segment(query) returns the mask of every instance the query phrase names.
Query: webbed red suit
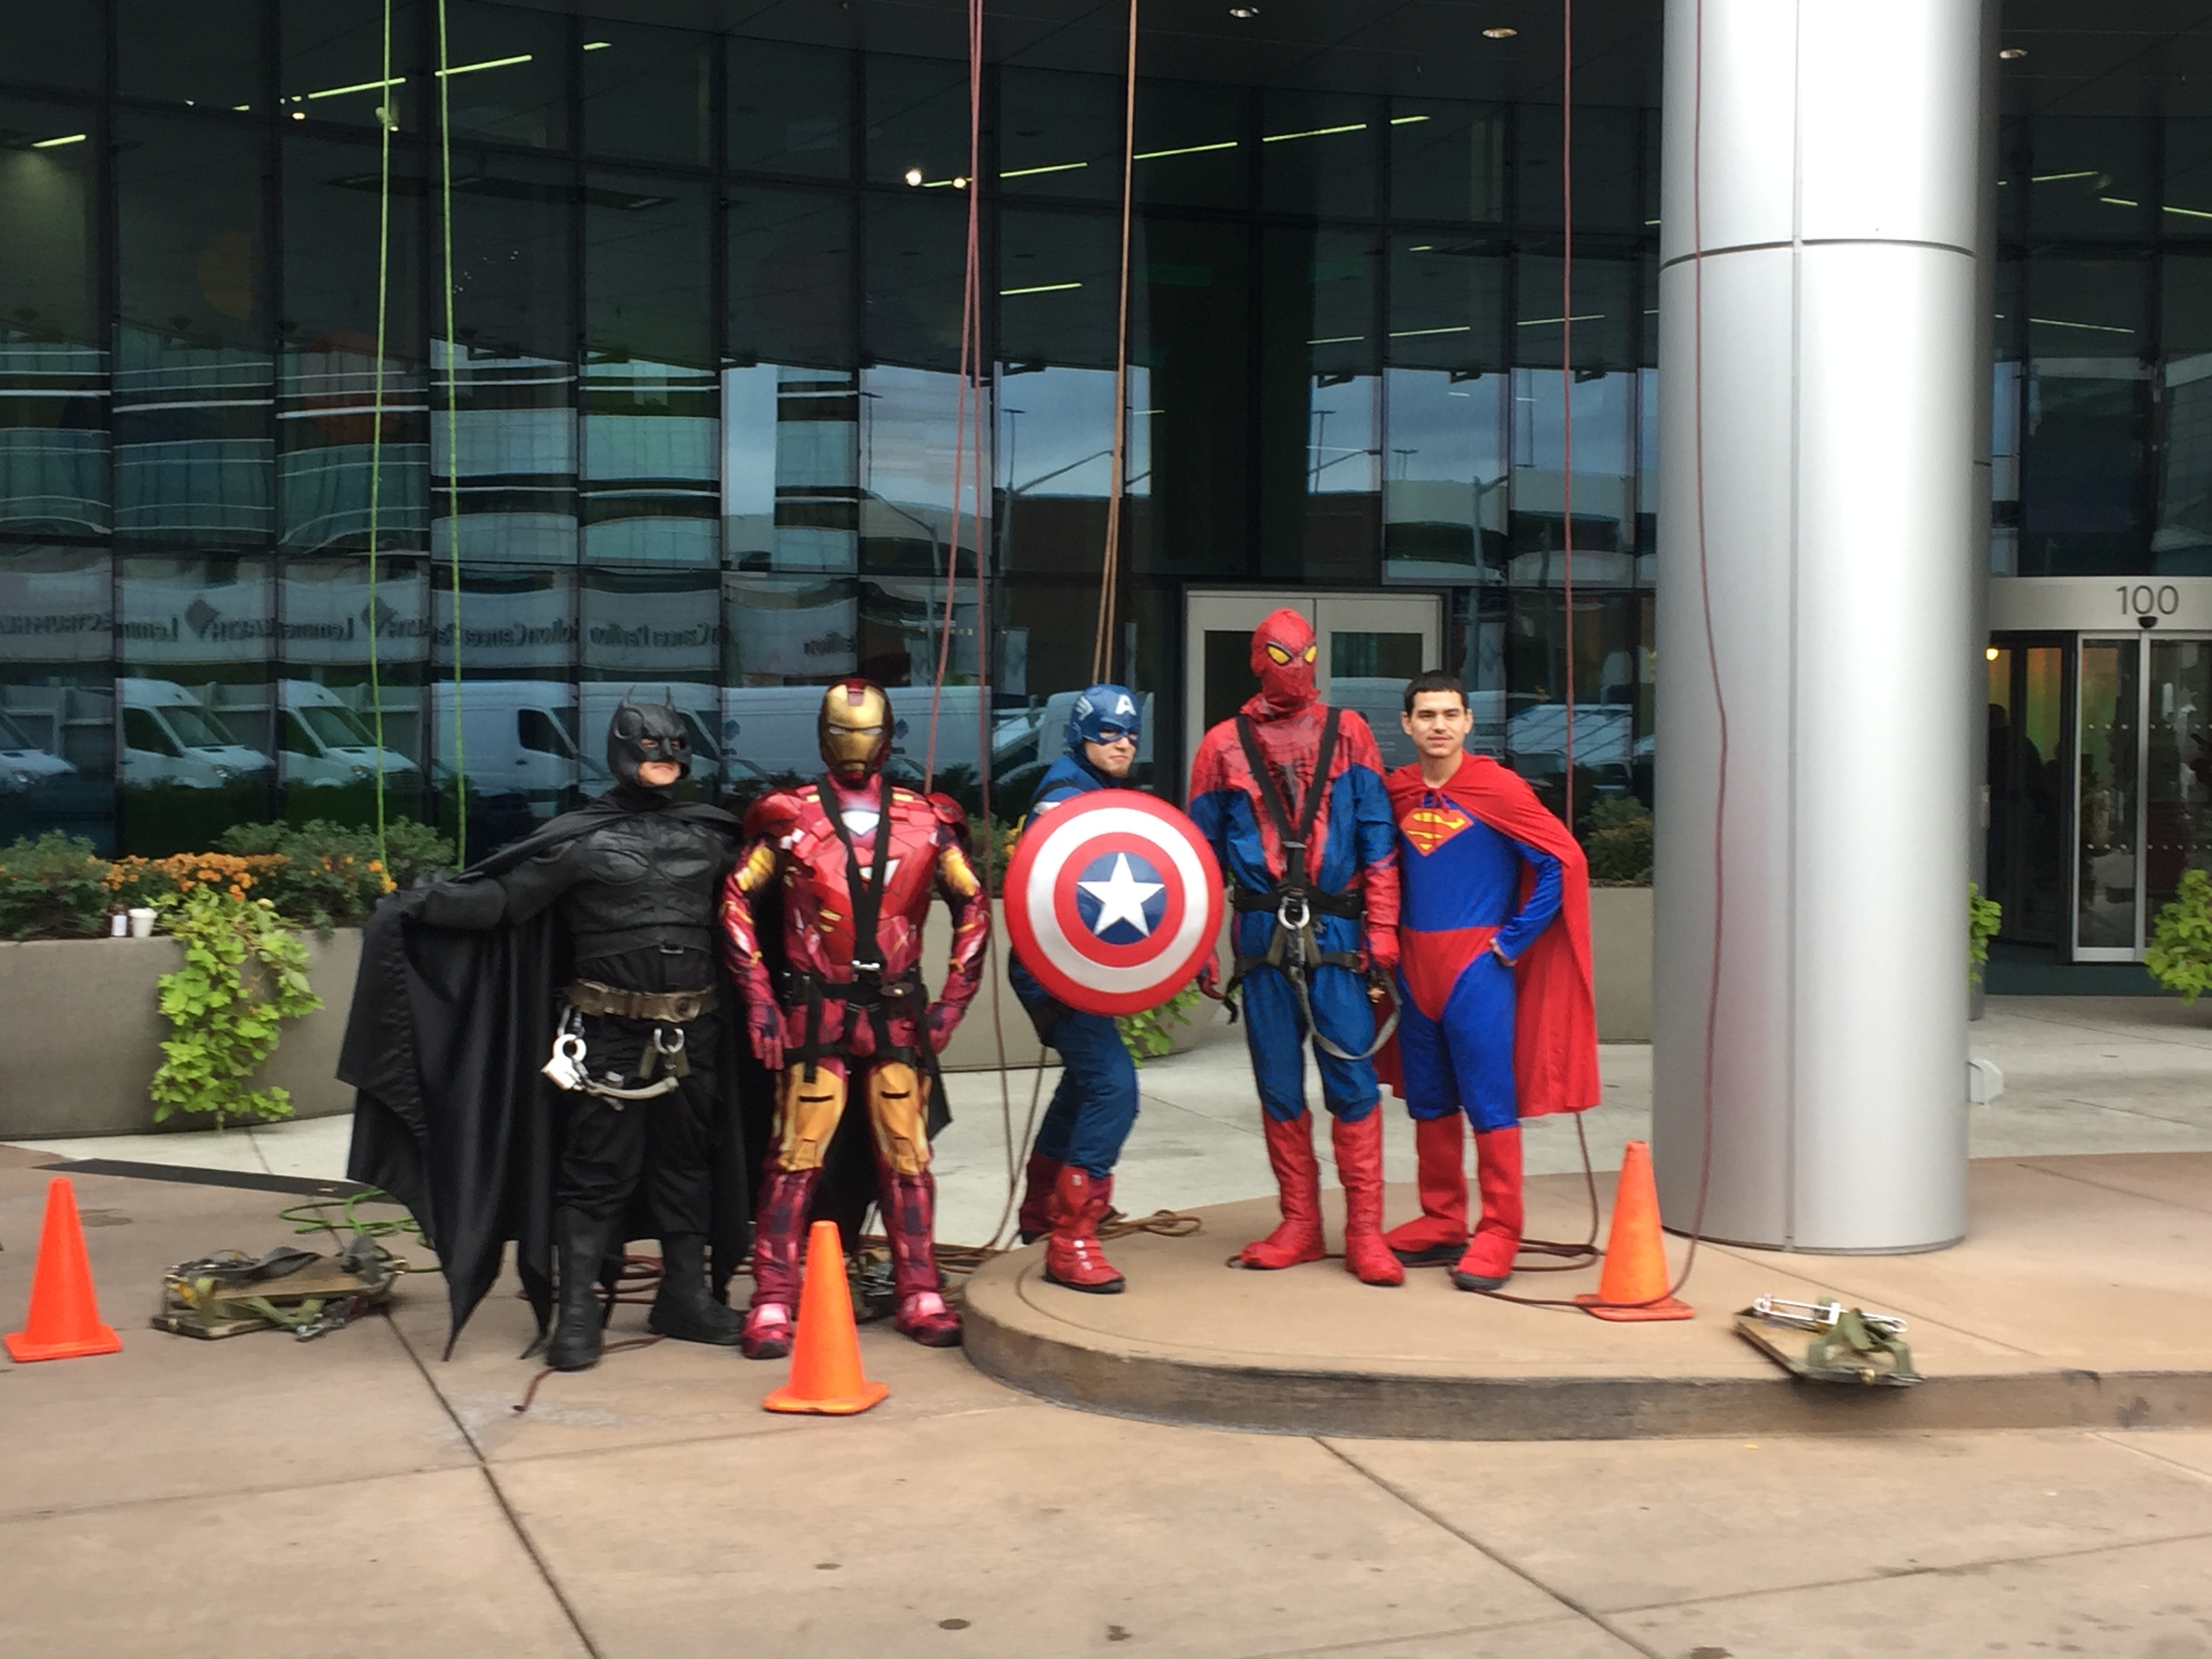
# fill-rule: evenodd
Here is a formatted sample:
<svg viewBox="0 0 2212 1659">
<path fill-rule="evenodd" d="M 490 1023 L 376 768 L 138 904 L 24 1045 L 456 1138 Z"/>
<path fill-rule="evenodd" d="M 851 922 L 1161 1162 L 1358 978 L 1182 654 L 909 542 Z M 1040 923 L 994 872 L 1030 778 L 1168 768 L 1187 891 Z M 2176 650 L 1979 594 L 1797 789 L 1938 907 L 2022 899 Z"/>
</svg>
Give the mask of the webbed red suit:
<svg viewBox="0 0 2212 1659">
<path fill-rule="evenodd" d="M 812 787 L 765 796 L 745 819 L 747 847 L 725 884 L 721 912 L 725 953 L 744 992 L 753 1052 L 770 1071 L 781 1070 L 775 1143 L 757 1215 L 753 1294 L 742 1344 L 750 1358 L 787 1355 L 795 1328 L 801 1236 L 826 1151 L 855 1082 L 863 1086 L 877 1159 L 880 1207 L 892 1249 L 898 1329 L 927 1346 L 953 1346 L 962 1339 L 958 1318 L 945 1304 L 933 1246 L 934 1197 L 927 1125 L 933 1063 L 975 994 L 989 931 L 989 911 L 966 852 L 965 812 L 949 799 L 896 787 L 882 770 L 890 746 L 890 701 L 878 685 L 853 678 L 828 688 L 818 724 L 827 775 Z M 942 997 L 931 1004 L 920 972 L 924 925 L 933 892 L 942 895 L 952 913 L 955 933 Z M 781 883 L 787 972 L 779 988 L 761 961 L 753 900 L 772 883 Z"/>
</svg>

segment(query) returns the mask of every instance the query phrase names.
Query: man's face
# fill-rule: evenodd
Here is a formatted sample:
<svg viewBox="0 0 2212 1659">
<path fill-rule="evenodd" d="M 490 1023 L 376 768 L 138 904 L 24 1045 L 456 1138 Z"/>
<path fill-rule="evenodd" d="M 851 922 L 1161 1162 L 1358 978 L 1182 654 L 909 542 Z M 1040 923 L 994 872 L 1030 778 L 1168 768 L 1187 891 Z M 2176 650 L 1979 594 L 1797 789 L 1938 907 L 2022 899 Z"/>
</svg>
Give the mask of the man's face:
<svg viewBox="0 0 2212 1659">
<path fill-rule="evenodd" d="M 1412 713 L 1401 714 L 1401 727 L 1413 740 L 1419 753 L 1426 759 L 1439 759 L 1462 750 L 1472 726 L 1472 714 L 1460 695 L 1447 691 L 1424 691 L 1415 694 Z"/>
<path fill-rule="evenodd" d="M 1117 779 L 1127 777 L 1133 765 L 1138 750 L 1135 738 L 1127 732 L 1103 726 L 1102 740 L 1086 740 L 1084 746 L 1085 758 L 1091 766 L 1103 775 Z"/>
<path fill-rule="evenodd" d="M 650 787 L 665 787 L 677 782 L 682 773 L 682 768 L 675 762 L 661 760 L 641 762 L 637 769 L 638 781 Z"/>
</svg>

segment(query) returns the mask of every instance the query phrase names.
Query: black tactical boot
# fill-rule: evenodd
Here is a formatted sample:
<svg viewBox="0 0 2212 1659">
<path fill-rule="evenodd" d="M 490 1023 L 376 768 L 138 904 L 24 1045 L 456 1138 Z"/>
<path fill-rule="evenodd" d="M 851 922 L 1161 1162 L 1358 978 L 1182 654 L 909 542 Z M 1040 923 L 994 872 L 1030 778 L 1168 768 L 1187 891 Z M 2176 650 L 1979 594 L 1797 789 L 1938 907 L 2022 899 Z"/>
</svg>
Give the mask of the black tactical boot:
<svg viewBox="0 0 2212 1659">
<path fill-rule="evenodd" d="M 611 1224 L 590 1218 L 574 1209 L 562 1208 L 554 1215 L 557 1269 L 557 1299 L 554 1329 L 545 1352 L 546 1363 L 556 1370 L 574 1371 L 592 1368 L 600 1358 L 606 1310 L 597 1293 L 596 1281 L 609 1245 Z"/>
<path fill-rule="evenodd" d="M 706 1284 L 705 1240 L 698 1235 L 669 1234 L 662 1237 L 662 1278 L 647 1321 L 649 1331 L 673 1339 L 718 1346 L 737 1346 L 744 1328 L 741 1316 L 712 1295 Z"/>
</svg>

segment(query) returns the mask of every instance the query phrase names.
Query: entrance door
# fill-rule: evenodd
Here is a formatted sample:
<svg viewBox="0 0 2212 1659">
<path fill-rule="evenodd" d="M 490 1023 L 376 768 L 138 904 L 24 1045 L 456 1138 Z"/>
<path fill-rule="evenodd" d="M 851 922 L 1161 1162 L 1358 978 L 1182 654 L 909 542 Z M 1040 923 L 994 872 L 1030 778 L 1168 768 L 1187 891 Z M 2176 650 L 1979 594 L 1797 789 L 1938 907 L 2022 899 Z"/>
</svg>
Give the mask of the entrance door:
<svg viewBox="0 0 2212 1659">
<path fill-rule="evenodd" d="M 2004 937 L 2063 945 L 2075 962 L 2138 961 L 2162 908 L 2174 898 L 2185 869 L 2212 866 L 2212 638 L 2141 631 L 2128 635 L 1999 635 L 1990 647 L 1988 891 L 2005 907 Z"/>
<path fill-rule="evenodd" d="M 1186 757 L 1194 756 L 1205 730 L 1231 715 L 1258 688 L 1249 665 L 1250 634 L 1267 616 L 1285 606 L 1302 611 L 1312 623 L 1320 643 L 1316 675 L 1322 696 L 1334 704 L 1359 711 L 1373 728 L 1386 768 L 1413 759 L 1412 746 L 1398 726 L 1405 681 L 1442 663 L 1443 603 L 1434 595 L 1388 593 L 1273 592 L 1190 592 L 1186 602 Z"/>
</svg>

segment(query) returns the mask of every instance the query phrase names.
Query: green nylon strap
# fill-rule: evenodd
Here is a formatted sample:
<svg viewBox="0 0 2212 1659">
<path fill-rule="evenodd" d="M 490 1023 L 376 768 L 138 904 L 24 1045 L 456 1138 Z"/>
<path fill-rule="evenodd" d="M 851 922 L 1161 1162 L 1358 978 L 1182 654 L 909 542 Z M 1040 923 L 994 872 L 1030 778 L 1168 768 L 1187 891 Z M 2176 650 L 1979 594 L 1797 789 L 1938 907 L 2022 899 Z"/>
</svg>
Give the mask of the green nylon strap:
<svg viewBox="0 0 2212 1659">
<path fill-rule="evenodd" d="M 368 527 L 367 638 L 376 758 L 374 777 L 375 827 L 380 862 L 389 878 L 390 861 L 386 840 L 386 740 L 379 644 L 379 569 L 389 294 L 391 183 L 391 139 L 397 121 L 392 68 L 392 0 L 384 0 L 382 23 L 382 63 L 378 113 L 380 133 L 377 289 Z"/>
<path fill-rule="evenodd" d="M 455 329 L 454 246 L 453 224 L 453 172 L 449 88 L 450 75 L 447 0 L 437 0 L 437 17 L 444 295 L 443 312 L 447 353 L 447 475 L 450 587 L 453 619 L 454 828 L 458 866 L 467 866 L 466 783 L 463 723 L 460 533 L 461 515 L 459 489 L 458 365 L 456 355 L 461 349 Z"/>
</svg>

